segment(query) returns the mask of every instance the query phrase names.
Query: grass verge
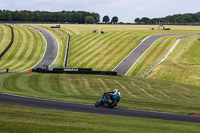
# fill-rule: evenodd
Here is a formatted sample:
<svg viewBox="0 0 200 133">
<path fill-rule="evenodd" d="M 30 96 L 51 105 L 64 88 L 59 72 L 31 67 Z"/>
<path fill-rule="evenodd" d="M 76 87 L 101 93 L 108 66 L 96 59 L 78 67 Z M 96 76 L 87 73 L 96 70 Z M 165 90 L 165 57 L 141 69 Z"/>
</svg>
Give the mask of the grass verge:
<svg viewBox="0 0 200 133">
<path fill-rule="evenodd" d="M 73 102 L 86 103 L 93 104 L 99 99 L 103 92 L 110 91 L 115 88 L 118 88 L 122 94 L 122 98 L 119 104 L 118 104 L 120 108 L 138 109 L 158 111 L 162 112 L 179 113 L 183 114 L 200 113 L 200 102 L 199 104 L 200 96 L 200 89 L 199 87 L 182 84 L 174 83 L 163 81 L 149 79 L 145 79 L 131 76 L 116 76 L 118 77 L 112 76 L 86 75 L 79 75 L 57 74 L 49 74 L 27 73 L 14 73 L 0 76 L 0 92 L 35 97 L 58 100 Z"/>
<path fill-rule="evenodd" d="M 199 54 L 200 48 L 200 42 L 197 41 L 197 37 L 194 37 L 190 38 L 182 39 L 173 52 L 168 58 L 154 69 L 147 77 L 149 78 L 153 78 L 175 82 L 193 85 L 198 86 L 200 86 L 200 52 Z"/>
<path fill-rule="evenodd" d="M 15 35 L 13 44 L 0 61 L 0 71 L 5 71 L 6 68 L 9 68 L 11 72 L 12 71 L 19 71 L 26 70 L 32 67 L 39 62 L 43 55 L 45 50 L 45 41 L 41 35 L 37 32 L 32 29 L 26 27 L 18 26 L 13 26 L 14 32 Z"/>
<path fill-rule="evenodd" d="M 11 29 L 9 27 L 2 24 L 0 26 L 0 53 L 3 52 L 6 47 L 7 47 L 11 40 Z"/>
<path fill-rule="evenodd" d="M 151 49 L 148 49 L 145 53 L 131 69 L 128 73 L 127 75 L 138 76 L 140 76 L 146 71 L 160 59 L 164 56 L 173 44 L 175 43 L 177 36 L 174 36 L 170 37 L 164 37 L 160 39 L 149 48 Z"/>
<path fill-rule="evenodd" d="M 17 133 L 19 132 L 23 133 L 27 132 L 31 133 L 40 132 L 46 132 L 51 133 L 59 132 L 82 133 L 89 133 L 87 132 L 96 133 L 100 133 L 106 131 L 110 132 L 129 133 L 133 133 L 131 132 L 138 133 L 178 133 L 178 132 L 185 133 L 199 133 L 200 128 L 199 124 L 188 123 L 184 122 L 178 122 L 159 120 L 148 119 L 136 118 L 125 117 L 117 116 L 101 115 L 82 113 L 78 113 L 63 111 L 47 110 L 43 109 L 29 108 L 13 106 L 5 105 L 0 104 L 0 128 L 2 133 L 7 132 Z"/>
</svg>

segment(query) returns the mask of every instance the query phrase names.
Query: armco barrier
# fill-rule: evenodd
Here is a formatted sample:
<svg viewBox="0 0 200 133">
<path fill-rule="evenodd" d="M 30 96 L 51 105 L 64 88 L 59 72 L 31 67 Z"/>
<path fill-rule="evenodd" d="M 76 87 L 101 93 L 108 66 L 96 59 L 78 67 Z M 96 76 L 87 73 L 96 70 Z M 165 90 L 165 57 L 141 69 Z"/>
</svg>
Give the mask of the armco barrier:
<svg viewBox="0 0 200 133">
<path fill-rule="evenodd" d="M 66 68 L 68 63 L 69 50 L 70 40 L 70 34 L 68 32 L 68 36 L 66 50 L 65 57 L 63 65 L 64 68 Z"/>
<path fill-rule="evenodd" d="M 14 33 L 13 28 L 9 25 L 8 25 L 11 29 L 11 40 L 9 44 L 4 50 L 1 54 L 0 52 L 0 60 L 3 56 L 8 50 L 12 45 L 14 40 Z"/>
<path fill-rule="evenodd" d="M 47 70 L 40 68 L 35 68 L 37 69 L 32 69 L 32 72 L 45 73 L 56 73 L 71 74 L 89 74 L 104 75 L 108 75 L 117 76 L 117 72 L 109 71 L 94 71 L 90 68 L 64 68 L 66 69 L 55 68 L 52 70 Z"/>
</svg>

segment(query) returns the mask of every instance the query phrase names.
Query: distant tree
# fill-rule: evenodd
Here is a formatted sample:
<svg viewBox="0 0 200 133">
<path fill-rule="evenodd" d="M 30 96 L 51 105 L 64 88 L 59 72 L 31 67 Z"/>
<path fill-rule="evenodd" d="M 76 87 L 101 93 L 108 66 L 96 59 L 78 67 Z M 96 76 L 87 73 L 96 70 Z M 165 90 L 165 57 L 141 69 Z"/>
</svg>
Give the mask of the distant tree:
<svg viewBox="0 0 200 133">
<path fill-rule="evenodd" d="M 93 13 L 82 11 L 66 11 L 56 12 L 38 11 L 28 11 L 26 10 L 18 11 L 0 10 L 0 21 L 24 21 L 41 22 L 61 22 L 78 23 L 85 23 L 85 19 L 90 23 L 98 23 L 100 18 L 100 15 L 97 13 L 91 12 Z M 91 19 L 85 18 L 88 16 L 93 16 L 89 18 Z"/>
<path fill-rule="evenodd" d="M 104 23 L 108 23 L 110 20 L 109 15 L 108 17 L 107 15 L 103 17 L 103 21 Z"/>
<path fill-rule="evenodd" d="M 142 23 L 147 24 L 149 23 L 150 19 L 146 17 L 143 17 L 141 20 Z"/>
<path fill-rule="evenodd" d="M 87 23 L 91 24 L 95 23 L 95 20 L 93 16 L 86 16 L 85 19 L 85 23 Z"/>
<path fill-rule="evenodd" d="M 111 21 L 113 24 L 117 24 L 118 20 L 118 17 L 116 16 L 114 16 Z"/>
<path fill-rule="evenodd" d="M 134 21 L 135 23 L 140 24 L 141 23 L 141 19 L 140 18 L 136 18 Z"/>
</svg>

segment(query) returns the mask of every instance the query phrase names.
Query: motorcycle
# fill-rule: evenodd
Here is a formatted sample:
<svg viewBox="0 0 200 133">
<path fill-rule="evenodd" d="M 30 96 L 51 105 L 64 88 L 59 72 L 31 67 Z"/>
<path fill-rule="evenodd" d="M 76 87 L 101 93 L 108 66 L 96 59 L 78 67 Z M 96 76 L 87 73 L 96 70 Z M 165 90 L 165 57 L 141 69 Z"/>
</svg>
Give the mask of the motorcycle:
<svg viewBox="0 0 200 133">
<path fill-rule="evenodd" d="M 101 100 L 99 100 L 95 103 L 95 107 L 104 106 L 102 107 L 113 108 L 116 106 L 117 106 L 117 104 L 120 100 L 120 95 L 116 95 L 112 96 L 111 95 L 110 93 L 103 93 L 100 99 Z"/>
</svg>

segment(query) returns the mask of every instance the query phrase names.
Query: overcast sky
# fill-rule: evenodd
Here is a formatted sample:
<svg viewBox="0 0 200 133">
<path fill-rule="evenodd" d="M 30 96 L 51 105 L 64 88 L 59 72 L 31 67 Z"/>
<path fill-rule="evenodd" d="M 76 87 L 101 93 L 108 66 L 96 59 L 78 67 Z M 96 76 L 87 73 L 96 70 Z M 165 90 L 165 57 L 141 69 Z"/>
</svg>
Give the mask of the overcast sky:
<svg viewBox="0 0 200 133">
<path fill-rule="evenodd" d="M 200 12 L 200 0 L 0 0 L 0 9 L 15 10 L 29 10 L 33 11 L 37 10 L 48 11 L 60 11 L 64 10 L 69 11 L 75 10 L 76 11 L 86 11 L 99 13 L 101 17 L 101 22 L 102 20 L 102 16 L 107 15 L 111 18 L 114 16 L 118 16 L 119 20 L 119 21 L 128 22 L 133 22 L 135 18 L 140 17 L 138 18 L 145 17 L 153 18 L 158 17 L 164 17 L 168 15 L 170 15 L 182 13 L 193 13 Z"/>
</svg>

